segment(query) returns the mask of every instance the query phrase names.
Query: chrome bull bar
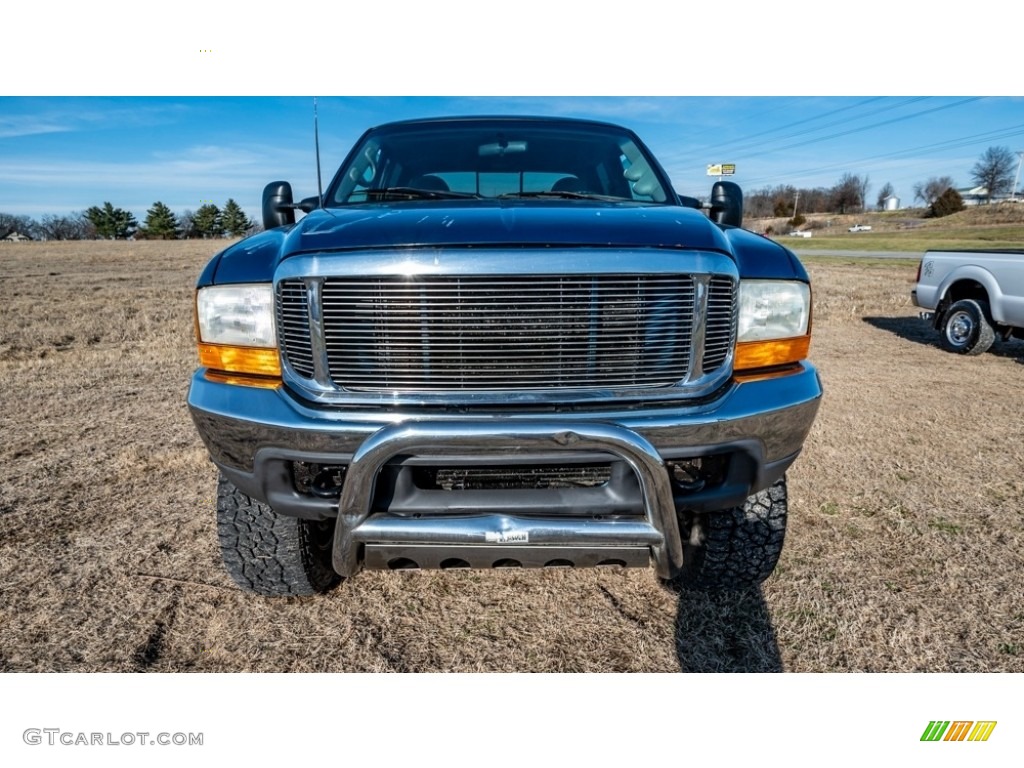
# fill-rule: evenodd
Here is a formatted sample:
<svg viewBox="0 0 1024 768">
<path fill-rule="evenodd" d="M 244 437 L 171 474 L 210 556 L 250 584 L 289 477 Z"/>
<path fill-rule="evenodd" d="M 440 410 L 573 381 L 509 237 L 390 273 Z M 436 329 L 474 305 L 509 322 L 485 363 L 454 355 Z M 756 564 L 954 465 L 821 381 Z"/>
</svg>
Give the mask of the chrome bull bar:
<svg viewBox="0 0 1024 768">
<path fill-rule="evenodd" d="M 493 547 L 505 553 L 516 551 L 520 543 L 534 550 L 549 547 L 553 556 L 570 549 L 582 550 L 608 548 L 609 552 L 649 547 L 659 577 L 668 578 L 682 563 L 682 547 L 670 479 L 664 462 L 650 441 L 626 427 L 604 423 L 568 424 L 552 420 L 524 421 L 463 421 L 425 422 L 409 421 L 387 426 L 368 437 L 355 453 L 348 468 L 341 493 L 332 556 L 334 570 L 348 578 L 360 570 L 360 545 L 379 545 L 434 549 L 453 547 L 452 557 L 458 557 L 458 547 L 477 553 L 483 548 Z M 621 459 L 634 470 L 642 493 L 646 521 L 579 519 L 552 516 L 541 518 L 499 514 L 436 516 L 414 519 L 371 513 L 374 492 L 381 469 L 397 456 L 440 457 L 463 455 L 504 457 L 553 450 L 609 454 Z"/>
</svg>

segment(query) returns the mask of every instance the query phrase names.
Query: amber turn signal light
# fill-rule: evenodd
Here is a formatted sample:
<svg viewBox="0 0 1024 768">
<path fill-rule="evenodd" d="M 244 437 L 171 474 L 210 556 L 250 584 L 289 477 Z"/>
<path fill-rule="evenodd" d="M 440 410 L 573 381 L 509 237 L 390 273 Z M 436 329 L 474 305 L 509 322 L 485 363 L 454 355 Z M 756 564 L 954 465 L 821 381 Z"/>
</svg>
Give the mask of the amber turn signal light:
<svg viewBox="0 0 1024 768">
<path fill-rule="evenodd" d="M 198 346 L 200 365 L 216 371 L 264 376 L 281 377 L 281 370 L 277 348 L 258 348 L 199 343 Z"/>
<path fill-rule="evenodd" d="M 811 339 L 810 334 L 797 337 L 767 341 L 743 342 L 737 344 L 735 353 L 734 366 L 734 371 L 743 371 L 791 364 L 807 358 Z"/>
</svg>

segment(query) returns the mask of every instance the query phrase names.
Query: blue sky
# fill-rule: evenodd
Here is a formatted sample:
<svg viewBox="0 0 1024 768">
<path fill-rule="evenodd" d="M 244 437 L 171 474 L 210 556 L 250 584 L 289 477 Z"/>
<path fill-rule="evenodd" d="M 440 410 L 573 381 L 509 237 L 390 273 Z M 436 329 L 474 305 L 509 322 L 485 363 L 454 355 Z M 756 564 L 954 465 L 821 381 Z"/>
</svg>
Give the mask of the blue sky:
<svg viewBox="0 0 1024 768">
<path fill-rule="evenodd" d="M 363 129 L 389 120 L 453 114 L 521 114 L 562 115 L 610 120 L 633 128 L 662 161 L 679 192 L 697 197 L 708 192 L 707 163 L 736 163 L 736 180 L 748 192 L 777 182 L 803 187 L 832 186 L 844 172 L 870 176 L 869 200 L 889 181 L 907 206 L 913 202 L 912 184 L 936 175 L 950 175 L 959 186 L 970 185 L 970 170 L 980 154 L 991 144 L 1024 151 L 1024 98 L 966 96 L 590 97 L 382 97 L 330 96 L 317 98 L 325 183 Z M 179 213 L 210 201 L 222 206 L 231 197 L 258 219 L 261 188 L 272 179 L 290 180 L 300 197 L 316 193 L 312 97 L 88 97 L 0 97 L 0 211 L 37 217 L 47 213 L 64 214 L 107 202 L 132 211 L 141 221 L 154 201 L 160 200 Z"/>
<path fill-rule="evenodd" d="M 0 55 L 0 212 L 32 215 L 65 214 L 109 201 L 139 217 L 158 199 L 177 212 L 233 198 L 258 219 L 261 190 L 271 180 L 289 180 L 300 197 L 316 193 L 312 129 L 312 94 L 318 94 L 324 175 L 329 177 L 363 129 L 394 119 L 472 113 L 562 115 L 610 120 L 634 129 L 665 165 L 678 192 L 696 197 L 708 193 L 707 163 L 736 163 L 738 181 L 748 192 L 780 182 L 800 187 L 831 186 L 846 172 L 870 176 L 869 201 L 889 181 L 906 206 L 913 203 L 913 184 L 941 174 L 969 186 L 971 166 L 989 145 L 1024 151 L 1024 81 L 1013 64 L 1015 34 L 992 36 L 1001 14 L 1012 23 L 1017 4 L 993 0 L 985 14 L 932 14 L 926 19 L 916 5 L 863 0 L 851 21 L 833 20 L 816 0 L 792 0 L 786 7 L 644 4 L 631 7 L 594 0 L 526 0 L 490 9 L 471 0 L 389 0 L 388 4 L 309 1 L 294 7 L 254 0 L 245 13 L 204 0 L 180 0 L 172 13 L 148 12 L 124 0 L 67 5 L 55 16 L 47 5 L 17 4 L 6 10 L 7 34 Z"/>
</svg>

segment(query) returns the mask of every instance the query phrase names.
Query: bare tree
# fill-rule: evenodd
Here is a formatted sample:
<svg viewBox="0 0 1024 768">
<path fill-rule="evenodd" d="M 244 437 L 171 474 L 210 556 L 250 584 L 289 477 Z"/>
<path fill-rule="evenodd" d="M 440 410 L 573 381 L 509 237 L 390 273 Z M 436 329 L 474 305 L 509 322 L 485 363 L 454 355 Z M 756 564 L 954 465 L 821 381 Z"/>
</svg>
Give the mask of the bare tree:
<svg viewBox="0 0 1024 768">
<path fill-rule="evenodd" d="M 0 212 L 0 240 L 10 234 L 15 233 L 25 236 L 34 236 L 36 230 L 38 226 L 35 221 L 28 216 L 8 214 Z"/>
<path fill-rule="evenodd" d="M 952 178 L 948 176 L 931 177 L 926 181 L 915 184 L 913 188 L 914 196 L 915 201 L 919 199 L 923 202 L 926 207 L 931 206 L 946 190 L 955 186 Z"/>
<path fill-rule="evenodd" d="M 863 211 L 867 212 L 867 193 L 870 185 L 869 182 L 869 177 L 866 173 L 863 178 L 857 177 L 858 181 L 858 189 L 860 200 L 860 204 Z"/>
<path fill-rule="evenodd" d="M 38 230 L 41 236 L 49 240 L 78 240 L 85 239 L 93 231 L 81 214 L 61 215 L 46 214 L 41 219 L 38 226 Z"/>
<path fill-rule="evenodd" d="M 845 173 L 832 190 L 831 203 L 833 210 L 839 213 L 846 213 L 862 205 L 862 190 L 865 184 L 856 174 Z"/>
<path fill-rule="evenodd" d="M 971 177 L 976 185 L 986 187 L 988 203 L 994 197 L 1010 190 L 1013 183 L 1016 156 L 1006 147 L 989 147 L 982 155 L 971 171 Z"/>
<path fill-rule="evenodd" d="M 178 225 L 181 239 L 189 239 L 197 236 L 194 225 L 194 214 L 192 210 L 187 209 L 178 216 Z"/>
<path fill-rule="evenodd" d="M 877 201 L 877 207 L 880 211 L 885 209 L 887 199 L 894 195 L 895 191 L 891 183 L 887 182 L 881 189 L 878 194 Z"/>
<path fill-rule="evenodd" d="M 753 218 L 760 218 L 767 217 L 772 215 L 772 195 L 771 188 L 766 186 L 745 196 L 744 203 L 748 215 Z"/>
</svg>

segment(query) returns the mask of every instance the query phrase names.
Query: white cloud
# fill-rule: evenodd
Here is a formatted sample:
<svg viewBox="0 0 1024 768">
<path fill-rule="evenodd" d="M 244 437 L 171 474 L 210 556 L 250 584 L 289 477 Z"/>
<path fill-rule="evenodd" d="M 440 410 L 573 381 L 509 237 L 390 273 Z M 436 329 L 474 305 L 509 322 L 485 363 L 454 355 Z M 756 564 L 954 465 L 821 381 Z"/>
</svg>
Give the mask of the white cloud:
<svg viewBox="0 0 1024 768">
<path fill-rule="evenodd" d="M 19 137 L 68 131 L 73 129 L 68 124 L 60 122 L 59 118 L 49 118 L 32 115 L 18 115 L 14 116 L 0 116 L 0 139 L 6 139 Z"/>
</svg>

